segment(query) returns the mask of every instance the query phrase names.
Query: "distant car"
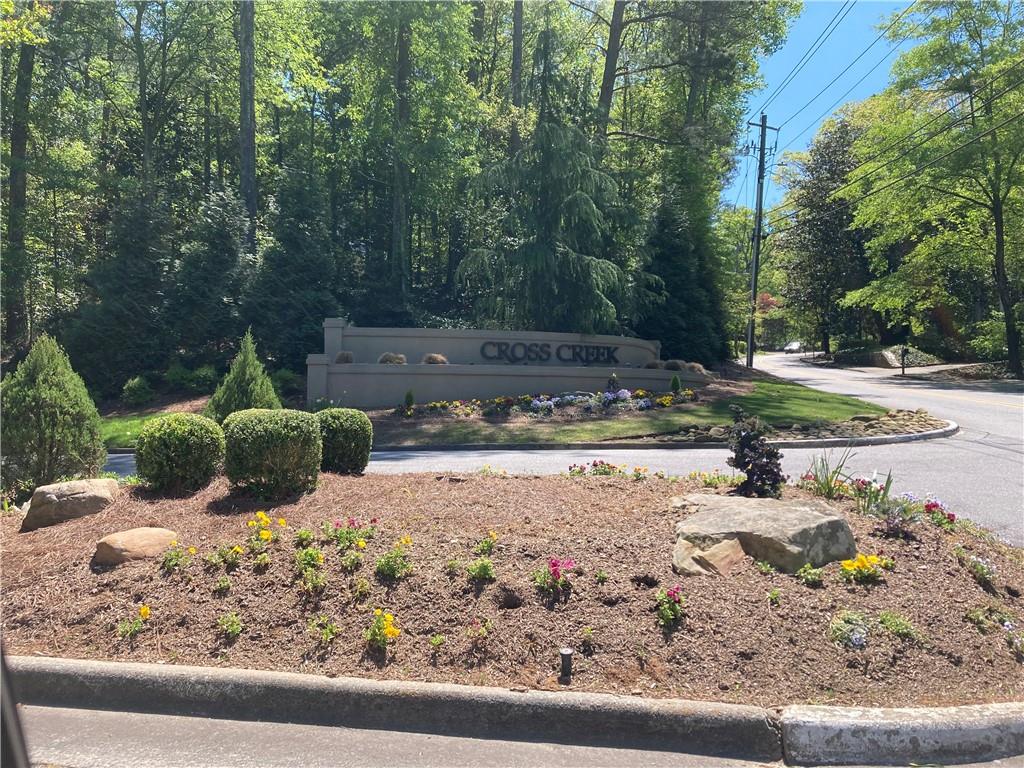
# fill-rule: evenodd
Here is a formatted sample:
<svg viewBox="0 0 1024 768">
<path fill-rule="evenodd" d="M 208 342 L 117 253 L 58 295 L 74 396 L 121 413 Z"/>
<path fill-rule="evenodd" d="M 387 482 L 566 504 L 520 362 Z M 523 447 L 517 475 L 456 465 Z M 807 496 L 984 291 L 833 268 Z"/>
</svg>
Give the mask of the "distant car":
<svg viewBox="0 0 1024 768">
<path fill-rule="evenodd" d="M 802 343 L 799 341 L 791 341 L 784 346 L 783 350 L 785 354 L 794 353 L 800 353 L 802 350 Z"/>
</svg>

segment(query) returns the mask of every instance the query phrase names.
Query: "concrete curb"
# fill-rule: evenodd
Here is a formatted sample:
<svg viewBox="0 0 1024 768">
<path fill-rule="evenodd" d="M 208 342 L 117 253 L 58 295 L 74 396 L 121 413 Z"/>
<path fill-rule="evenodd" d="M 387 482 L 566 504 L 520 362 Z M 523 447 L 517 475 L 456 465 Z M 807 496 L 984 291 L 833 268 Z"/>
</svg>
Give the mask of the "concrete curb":
<svg viewBox="0 0 1024 768">
<path fill-rule="evenodd" d="M 607 441 L 592 443 L 494 443 L 435 445 L 390 445 L 374 446 L 373 452 L 440 452 L 544 450 L 610 450 L 614 449 L 637 450 L 660 449 L 676 450 L 697 449 L 711 449 L 728 450 L 728 446 L 723 442 L 654 442 Z M 770 445 L 782 448 L 818 448 L 871 446 L 914 442 L 947 437 L 957 433 L 961 428 L 955 421 L 948 421 L 945 427 L 918 433 L 846 438 L 829 438 L 798 440 L 769 440 Z"/>
<path fill-rule="evenodd" d="M 796 765 L 819 765 L 880 764 L 884 765 L 972 763 L 1024 755 L 1024 702 L 940 708 L 844 708 L 820 706 L 792 706 L 784 708 L 781 719 L 785 762 Z"/>
<path fill-rule="evenodd" d="M 782 757 L 779 719 L 775 714 L 759 707 L 676 700 L 656 700 L 591 693 L 530 691 L 516 692 L 505 689 L 442 684 L 325 677 L 282 672 L 28 657 L 9 657 L 18 702 L 29 705 L 109 710 L 434 733 L 469 737 L 643 748 L 748 760 L 775 761 Z"/>
</svg>

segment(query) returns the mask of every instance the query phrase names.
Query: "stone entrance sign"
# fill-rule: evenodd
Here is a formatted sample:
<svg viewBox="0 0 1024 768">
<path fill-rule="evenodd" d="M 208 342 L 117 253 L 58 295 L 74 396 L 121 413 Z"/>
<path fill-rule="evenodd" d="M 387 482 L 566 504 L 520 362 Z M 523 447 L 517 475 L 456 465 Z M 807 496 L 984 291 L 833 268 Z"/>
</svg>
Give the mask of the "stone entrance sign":
<svg viewBox="0 0 1024 768">
<path fill-rule="evenodd" d="M 660 358 L 660 342 L 619 336 L 458 329 L 366 328 L 355 327 L 341 317 L 324 320 L 324 352 L 307 356 L 307 399 L 311 403 L 324 398 L 335 404 L 359 408 L 397 407 L 411 389 L 417 402 L 561 392 L 602 390 L 614 372 L 624 387 L 667 391 L 674 373 L 689 387 L 701 387 L 708 378 L 697 372 L 647 369 L 643 366 Z M 408 365 L 377 364 L 378 357 L 387 352 L 405 355 Z M 425 355 L 433 353 L 445 356 L 449 365 L 420 364 Z"/>
</svg>

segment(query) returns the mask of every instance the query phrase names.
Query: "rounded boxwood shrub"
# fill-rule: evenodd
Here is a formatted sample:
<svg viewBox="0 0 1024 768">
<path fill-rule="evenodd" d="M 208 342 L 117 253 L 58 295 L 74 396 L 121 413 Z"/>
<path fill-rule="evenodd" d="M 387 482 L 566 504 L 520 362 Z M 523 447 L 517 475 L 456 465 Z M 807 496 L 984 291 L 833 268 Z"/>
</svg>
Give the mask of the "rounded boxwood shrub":
<svg viewBox="0 0 1024 768">
<path fill-rule="evenodd" d="M 377 361 L 378 364 L 398 364 L 403 365 L 407 363 L 406 355 L 398 353 L 386 352 L 380 355 Z"/>
<path fill-rule="evenodd" d="M 146 379 L 142 376 L 136 376 L 127 380 L 123 386 L 121 394 L 121 400 L 123 404 L 130 406 L 138 406 L 147 404 L 152 401 L 154 397 L 154 393 Z"/>
<path fill-rule="evenodd" d="M 319 422 L 315 414 L 287 409 L 249 409 L 231 413 L 223 423 L 226 442 L 225 472 L 232 485 L 264 497 L 280 497 L 315 489 L 322 457 L 322 441 Z"/>
<path fill-rule="evenodd" d="M 316 413 L 320 425 L 323 447 L 322 469 L 326 471 L 353 474 L 361 474 L 368 463 L 372 445 L 373 432 L 372 425 L 366 414 L 359 410 L 342 408 L 329 408 Z"/>
<path fill-rule="evenodd" d="M 449 363 L 447 359 L 443 354 L 437 353 L 428 353 L 422 358 L 422 363 L 427 364 L 438 364 L 445 365 Z"/>
<path fill-rule="evenodd" d="M 225 436 L 219 425 L 211 419 L 192 413 L 177 413 L 153 419 L 145 423 L 139 434 L 136 447 L 136 464 L 139 477 L 155 490 L 173 493 L 192 492 L 208 484 L 217 473 L 225 456 Z"/>
</svg>

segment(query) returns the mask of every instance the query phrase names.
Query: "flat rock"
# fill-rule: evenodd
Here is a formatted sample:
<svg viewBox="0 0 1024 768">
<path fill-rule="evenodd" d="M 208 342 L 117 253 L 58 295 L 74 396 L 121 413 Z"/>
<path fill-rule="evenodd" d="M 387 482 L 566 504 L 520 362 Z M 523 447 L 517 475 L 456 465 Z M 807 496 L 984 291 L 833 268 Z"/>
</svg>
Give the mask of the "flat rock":
<svg viewBox="0 0 1024 768">
<path fill-rule="evenodd" d="M 746 560 L 746 555 L 738 539 L 726 539 L 695 555 L 693 559 L 695 563 L 706 570 L 719 575 L 729 575 Z"/>
<path fill-rule="evenodd" d="M 100 512 L 112 503 L 119 491 L 117 481 L 112 479 L 83 479 L 36 487 L 30 500 L 27 513 L 22 523 L 21 531 L 25 532 L 75 519 Z"/>
<path fill-rule="evenodd" d="M 856 554 L 856 544 L 851 530 L 846 520 L 821 500 L 781 500 L 707 494 L 692 494 L 672 499 L 672 507 L 693 513 L 678 523 L 676 529 L 677 542 L 683 539 L 704 552 L 726 540 L 735 539 L 745 554 L 757 560 L 765 560 L 781 571 L 793 573 L 808 562 L 817 568 L 829 562 L 851 558 Z M 693 558 L 698 565 L 705 565 L 699 559 Z"/>
<path fill-rule="evenodd" d="M 698 555 L 702 552 L 694 545 L 684 539 L 677 539 L 673 552 L 673 562 L 672 566 L 675 573 L 686 576 L 706 575 L 709 572 L 706 570 L 694 560 L 694 555 Z"/>
<path fill-rule="evenodd" d="M 155 527 L 140 527 L 107 535 L 98 541 L 93 561 L 96 565 L 118 565 L 128 561 L 158 557 L 164 553 L 173 541 L 177 540 L 177 534 L 170 529 Z"/>
</svg>

